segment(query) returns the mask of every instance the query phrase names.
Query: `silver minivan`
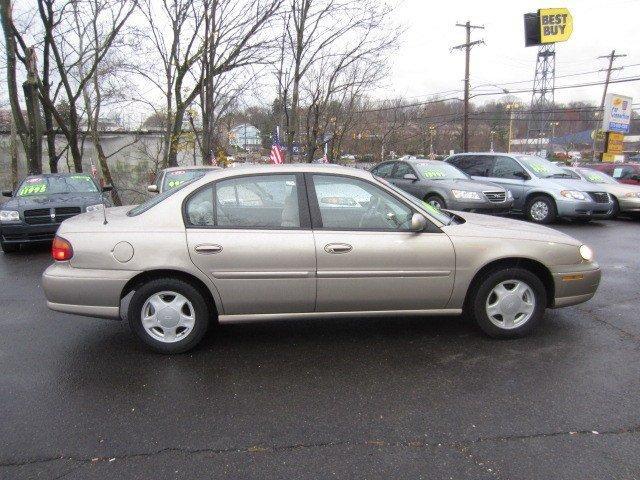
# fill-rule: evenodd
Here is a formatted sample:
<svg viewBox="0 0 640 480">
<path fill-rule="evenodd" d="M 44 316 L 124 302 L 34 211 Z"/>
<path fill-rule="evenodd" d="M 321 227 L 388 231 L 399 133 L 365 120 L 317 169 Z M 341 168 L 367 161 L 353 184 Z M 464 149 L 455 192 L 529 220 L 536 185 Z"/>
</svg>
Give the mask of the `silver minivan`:
<svg viewBox="0 0 640 480">
<path fill-rule="evenodd" d="M 588 182 L 571 180 L 571 176 L 561 168 L 542 158 L 533 155 L 487 152 L 489 153 L 463 153 L 450 156 L 445 161 L 455 166 L 475 179 L 496 183 L 510 190 L 514 198 L 513 212 L 523 212 L 529 221 L 546 224 L 554 222 L 558 218 L 567 218 L 586 222 L 594 218 L 607 218 L 614 209 L 614 204 L 609 194 L 598 186 Z"/>
</svg>

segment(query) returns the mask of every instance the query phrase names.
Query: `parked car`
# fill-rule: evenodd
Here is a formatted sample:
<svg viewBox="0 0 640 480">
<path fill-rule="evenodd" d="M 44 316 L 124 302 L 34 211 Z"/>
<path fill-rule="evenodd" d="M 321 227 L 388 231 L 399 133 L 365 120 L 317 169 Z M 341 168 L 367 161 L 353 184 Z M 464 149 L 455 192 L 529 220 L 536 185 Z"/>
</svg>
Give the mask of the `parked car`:
<svg viewBox="0 0 640 480">
<path fill-rule="evenodd" d="M 565 182 L 570 176 L 561 168 L 542 158 L 530 155 L 498 153 L 489 152 L 456 154 L 447 158 L 446 162 L 457 167 L 475 179 L 496 183 L 510 190 L 514 197 L 513 210 L 517 212 L 523 212 L 528 220 L 537 223 L 546 224 L 551 223 L 559 217 L 582 221 L 588 221 L 593 218 L 605 218 L 610 215 L 614 207 L 613 202 L 607 192 L 588 182 Z"/>
<path fill-rule="evenodd" d="M 387 180 L 405 191 L 437 208 L 484 213 L 509 213 L 513 203 L 513 198 L 510 192 L 497 184 L 473 180 L 468 175 L 451 165 L 440 161 L 424 159 L 414 157 L 398 161 L 390 161 L 381 163 L 370 170 L 373 174 Z"/>
<path fill-rule="evenodd" d="M 65 174 L 45 174 L 28 176 L 21 182 L 16 190 L 4 190 L 1 195 L 12 199 L 0 205 L 0 246 L 5 253 L 12 253 L 18 251 L 21 245 L 29 243 L 50 242 L 61 222 L 83 212 L 101 211 L 103 207 L 103 199 L 102 192 L 110 190 L 110 187 L 100 188 L 91 175 L 85 174 L 67 173 Z"/>
<path fill-rule="evenodd" d="M 633 185 L 640 185 L 640 163 L 619 163 L 600 162 L 596 163 L 591 163 L 584 166 L 603 172 L 617 180 L 621 183 Z"/>
<path fill-rule="evenodd" d="M 635 216 L 640 214 L 640 186 L 622 184 L 612 177 L 603 172 L 594 169 L 581 167 L 573 167 L 571 168 L 563 168 L 566 172 L 572 175 L 572 179 L 587 181 L 596 185 L 601 189 L 607 192 L 612 198 L 614 205 L 610 218 L 614 218 L 620 213 L 627 213 Z"/>
<path fill-rule="evenodd" d="M 161 193 L 170 189 L 175 188 L 185 182 L 201 176 L 205 173 L 215 170 L 219 170 L 222 168 L 215 166 L 186 166 L 182 167 L 172 167 L 164 169 L 157 175 L 156 183 L 147 187 L 147 191 L 154 193 Z"/>
<path fill-rule="evenodd" d="M 487 334 L 498 337 L 523 336 L 542 321 L 545 308 L 565 307 L 590 300 L 599 284 L 600 270 L 589 247 L 559 231 L 510 219 L 467 213 L 454 213 L 438 210 L 368 172 L 332 166 L 299 165 L 259 166 L 220 170 L 167 191 L 138 206 L 107 209 L 107 225 L 96 211 L 67 220 L 60 227 L 52 249 L 55 262 L 43 273 L 43 287 L 49 308 L 61 312 L 118 319 L 125 315 L 139 339 L 159 352 L 174 353 L 189 350 L 201 340 L 210 323 L 268 319 L 395 315 L 456 315 L 467 311 Z"/>
</svg>

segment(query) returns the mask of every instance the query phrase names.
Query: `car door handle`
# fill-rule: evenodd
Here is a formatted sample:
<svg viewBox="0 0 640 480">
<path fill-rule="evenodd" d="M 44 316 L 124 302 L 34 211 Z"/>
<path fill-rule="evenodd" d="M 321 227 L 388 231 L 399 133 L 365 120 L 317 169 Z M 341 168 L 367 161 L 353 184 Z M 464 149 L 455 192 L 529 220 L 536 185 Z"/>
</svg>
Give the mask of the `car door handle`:
<svg viewBox="0 0 640 480">
<path fill-rule="evenodd" d="M 350 252 L 353 248 L 351 245 L 347 244 L 337 243 L 333 243 L 335 244 L 329 244 L 325 245 L 324 249 L 327 253 L 334 254 L 342 254 Z"/>
<path fill-rule="evenodd" d="M 196 253 L 203 254 L 213 254 L 220 253 L 223 249 L 224 248 L 220 245 L 214 244 L 200 244 L 202 245 L 197 245 L 194 249 Z"/>
</svg>

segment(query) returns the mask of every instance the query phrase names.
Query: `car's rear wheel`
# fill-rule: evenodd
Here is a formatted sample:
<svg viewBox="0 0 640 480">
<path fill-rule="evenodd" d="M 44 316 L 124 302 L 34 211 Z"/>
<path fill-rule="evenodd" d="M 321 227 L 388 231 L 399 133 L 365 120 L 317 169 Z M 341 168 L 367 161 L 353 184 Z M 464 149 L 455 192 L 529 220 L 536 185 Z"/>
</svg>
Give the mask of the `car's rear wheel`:
<svg viewBox="0 0 640 480">
<path fill-rule="evenodd" d="M 156 279 L 146 283 L 136 290 L 131 299 L 128 310 L 128 318 L 132 329 L 144 343 L 160 353 L 181 353 L 191 349 L 200 342 L 207 330 L 210 319 L 210 313 L 205 298 L 199 290 L 187 282 L 177 279 Z"/>
<path fill-rule="evenodd" d="M 617 218 L 620 212 L 620 210 L 619 203 L 617 199 L 618 198 L 612 197 L 613 206 L 606 218 L 609 219 L 613 219 Z"/>
<path fill-rule="evenodd" d="M 446 203 L 444 199 L 438 195 L 429 195 L 425 197 L 424 201 L 430 205 L 436 208 L 441 209 L 445 209 L 446 207 Z"/>
<path fill-rule="evenodd" d="M 9 253 L 14 253 L 20 250 L 20 243 L 6 243 L 0 240 L 0 246 L 3 252 L 8 254 Z"/>
<path fill-rule="evenodd" d="M 471 312 L 481 329 L 490 336 L 506 338 L 519 337 L 527 334 L 541 322 L 546 308 L 547 300 L 545 288 L 539 278 L 528 270 L 517 268 L 509 268 L 491 272 L 481 279 L 470 300 L 469 305 Z"/>
<path fill-rule="evenodd" d="M 536 223 L 547 224 L 554 222 L 557 216 L 557 211 L 555 203 L 550 197 L 544 196 L 537 196 L 528 200 L 526 205 L 525 212 L 528 220 Z"/>
</svg>

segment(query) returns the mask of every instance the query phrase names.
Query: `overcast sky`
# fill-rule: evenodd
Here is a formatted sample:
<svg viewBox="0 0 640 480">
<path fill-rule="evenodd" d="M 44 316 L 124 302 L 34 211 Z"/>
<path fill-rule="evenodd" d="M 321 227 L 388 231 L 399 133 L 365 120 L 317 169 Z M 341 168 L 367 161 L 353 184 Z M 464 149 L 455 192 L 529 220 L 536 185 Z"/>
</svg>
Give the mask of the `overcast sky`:
<svg viewBox="0 0 640 480">
<path fill-rule="evenodd" d="M 503 84 L 509 82 L 528 81 L 504 87 L 514 90 L 532 88 L 537 47 L 524 48 L 523 14 L 541 8 L 566 7 L 571 11 L 574 21 L 574 29 L 571 40 L 556 45 L 556 76 L 560 76 L 597 70 L 606 66 L 606 60 L 595 57 L 609 53 L 613 49 L 628 56 L 617 60 L 617 65 L 634 65 L 614 73 L 612 77 L 640 77 L 640 0 L 570 0 L 539 2 L 526 0 L 486 1 L 460 0 L 436 1 L 424 0 L 398 0 L 397 21 L 407 27 L 394 61 L 393 74 L 383 95 L 395 94 L 420 99 L 437 92 L 462 89 L 464 74 L 464 53 L 460 51 L 451 52 L 450 47 L 464 43 L 465 30 L 454 25 L 468 20 L 486 29 L 473 31 L 471 40 L 484 39 L 486 45 L 474 47 L 471 57 L 471 86 L 490 83 Z M 556 101 L 583 100 L 599 103 L 602 92 L 602 86 L 556 91 Z M 640 102 L 640 81 L 611 85 L 609 92 L 634 96 L 634 103 Z M 590 74 L 556 79 L 556 86 L 567 85 L 604 80 L 604 72 L 595 72 Z M 478 87 L 473 91 L 497 91 L 495 87 Z M 519 95 L 527 104 L 531 97 L 529 93 Z M 443 96 L 456 96 L 460 94 L 450 93 Z"/>
</svg>

